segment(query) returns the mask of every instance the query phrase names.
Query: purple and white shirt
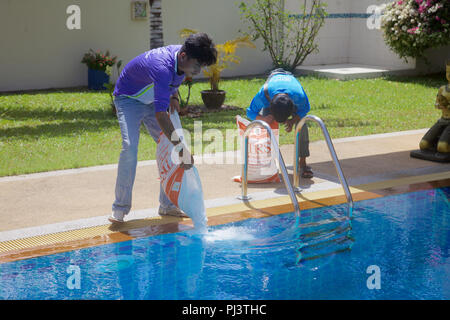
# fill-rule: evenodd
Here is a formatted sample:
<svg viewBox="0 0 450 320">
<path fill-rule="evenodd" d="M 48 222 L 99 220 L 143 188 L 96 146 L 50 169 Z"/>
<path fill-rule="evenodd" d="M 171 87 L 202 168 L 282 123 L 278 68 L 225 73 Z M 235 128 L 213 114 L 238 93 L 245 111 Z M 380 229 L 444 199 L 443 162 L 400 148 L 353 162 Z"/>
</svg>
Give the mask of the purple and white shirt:
<svg viewBox="0 0 450 320">
<path fill-rule="evenodd" d="M 185 74 L 177 75 L 177 52 L 181 49 L 181 45 L 171 45 L 150 50 L 132 59 L 123 69 L 115 85 L 114 96 L 126 96 L 137 100 L 145 104 L 155 103 L 155 112 L 167 111 L 170 101 L 170 96 L 175 93 L 184 79 Z"/>
</svg>

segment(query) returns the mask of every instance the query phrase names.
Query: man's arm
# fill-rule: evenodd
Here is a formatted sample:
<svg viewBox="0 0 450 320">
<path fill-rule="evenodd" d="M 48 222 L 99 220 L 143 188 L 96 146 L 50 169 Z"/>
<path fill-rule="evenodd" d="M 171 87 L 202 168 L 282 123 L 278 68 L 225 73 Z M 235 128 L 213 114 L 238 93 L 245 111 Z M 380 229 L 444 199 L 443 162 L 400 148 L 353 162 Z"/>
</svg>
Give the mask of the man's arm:
<svg viewBox="0 0 450 320">
<path fill-rule="evenodd" d="M 163 132 L 169 140 L 174 146 L 178 145 L 181 141 L 180 137 L 178 136 L 172 123 L 167 112 L 162 111 L 157 113 L 156 111 L 155 116 L 160 127 Z M 194 162 L 193 156 L 189 152 L 186 147 L 183 147 L 180 152 L 179 155 L 181 162 L 182 162 L 180 166 L 187 170 L 193 166 Z"/>
<path fill-rule="evenodd" d="M 170 96 L 170 113 L 172 113 L 176 110 L 179 114 L 180 110 L 179 99 L 178 93 L 178 89 L 175 93 Z"/>
<path fill-rule="evenodd" d="M 285 122 L 285 126 L 286 132 L 291 132 L 294 127 L 295 129 L 296 124 L 301 120 L 300 116 L 298 114 L 294 114 L 296 115 L 293 115 L 292 119 L 290 119 Z"/>
<path fill-rule="evenodd" d="M 178 94 L 178 88 L 170 88 L 171 76 L 170 72 L 165 66 L 160 66 L 153 71 L 153 78 L 157 79 L 154 83 L 154 101 L 155 111 L 158 112 L 166 111 L 168 106 L 170 107 L 170 113 L 174 113 L 174 110 L 180 111 L 179 101 Z"/>
<path fill-rule="evenodd" d="M 170 81 L 170 73 L 166 67 L 162 67 L 155 71 L 155 79 L 159 79 L 155 81 L 154 90 L 154 96 L 155 116 L 162 131 L 173 145 L 178 145 L 181 141 L 178 135 L 176 134 L 175 129 L 171 121 L 167 112 L 167 108 L 171 105 L 171 99 L 173 104 L 175 104 L 179 101 L 170 98 L 177 92 L 171 90 L 169 85 Z M 182 147 L 179 155 L 182 162 L 180 166 L 186 169 L 190 169 L 193 164 L 193 158 L 188 151 L 186 147 Z"/>
<path fill-rule="evenodd" d="M 167 112 L 163 111 L 159 112 L 155 112 L 155 116 L 161 129 L 168 139 L 175 145 L 176 145 L 181 142 L 180 138 L 178 136 L 175 131 L 175 129 L 171 121 Z"/>
<path fill-rule="evenodd" d="M 264 95 L 264 93 L 263 88 L 261 88 L 252 100 L 250 105 L 247 109 L 247 117 L 251 120 L 261 120 L 259 114 L 261 110 L 269 105 L 269 102 Z"/>
</svg>

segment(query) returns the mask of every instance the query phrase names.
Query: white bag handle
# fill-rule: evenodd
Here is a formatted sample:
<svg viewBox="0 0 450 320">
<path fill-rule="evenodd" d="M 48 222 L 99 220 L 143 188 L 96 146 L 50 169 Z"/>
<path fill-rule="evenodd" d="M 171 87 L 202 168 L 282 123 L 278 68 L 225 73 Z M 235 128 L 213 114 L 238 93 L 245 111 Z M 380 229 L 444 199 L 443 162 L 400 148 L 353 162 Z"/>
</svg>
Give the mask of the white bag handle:
<svg viewBox="0 0 450 320">
<path fill-rule="evenodd" d="M 180 139 L 180 141 L 184 143 L 185 141 L 183 130 L 179 116 L 178 112 L 176 110 L 172 113 L 170 113 L 170 119 L 178 136 Z M 185 145 L 186 148 L 189 147 Z M 189 148 L 188 150 L 190 151 Z"/>
<path fill-rule="evenodd" d="M 175 129 L 182 129 L 181 123 L 178 112 L 175 109 L 173 113 L 170 113 L 170 119 Z"/>
</svg>

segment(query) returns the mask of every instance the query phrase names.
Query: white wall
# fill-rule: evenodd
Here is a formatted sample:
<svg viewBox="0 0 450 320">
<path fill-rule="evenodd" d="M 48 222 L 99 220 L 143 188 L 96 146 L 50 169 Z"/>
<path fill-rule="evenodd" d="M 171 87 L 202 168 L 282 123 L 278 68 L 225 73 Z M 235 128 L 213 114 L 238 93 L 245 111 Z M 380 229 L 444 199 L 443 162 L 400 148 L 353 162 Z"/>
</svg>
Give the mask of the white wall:
<svg viewBox="0 0 450 320">
<path fill-rule="evenodd" d="M 87 66 L 80 63 L 83 56 L 90 48 L 105 51 L 109 49 L 112 54 L 116 55 L 125 62 L 149 48 L 149 32 L 148 21 L 131 21 L 130 1 L 121 0 L 0 0 L 0 91 L 70 87 L 87 85 Z M 66 20 L 69 15 L 66 12 L 67 7 L 73 4 L 79 5 L 81 10 L 81 30 L 68 30 L 66 26 Z"/>
<path fill-rule="evenodd" d="M 367 19 L 358 18 L 354 18 L 350 20 L 349 37 L 350 38 L 348 56 L 349 62 L 357 64 L 363 64 L 395 68 L 402 68 L 406 69 L 415 67 L 415 59 L 410 59 L 409 63 L 404 62 L 404 60 L 399 58 L 396 54 L 387 47 L 383 38 L 382 30 L 378 29 L 369 29 L 367 25 Z M 377 6 L 390 1 L 380 0 L 352 0 L 352 4 L 350 9 L 350 13 L 367 13 L 368 6 L 377 5 Z"/>
<path fill-rule="evenodd" d="M 371 65 L 394 68 L 415 68 L 415 59 L 410 59 L 409 64 L 400 58 L 385 45 L 381 30 L 367 28 L 367 19 L 360 16 L 368 13 L 368 7 L 372 5 L 381 5 L 386 0 L 328 0 L 326 9 L 330 16 L 325 20 L 325 24 L 319 32 L 317 39 L 320 53 L 313 53 L 306 58 L 304 65 L 332 64 L 349 63 Z M 164 38 L 165 44 L 182 42 L 177 33 L 183 28 L 194 28 L 208 33 L 216 43 L 222 43 L 235 37 L 239 36 L 239 30 L 247 30 L 245 23 L 240 19 L 239 10 L 237 6 L 238 1 L 232 0 L 221 1 L 217 0 L 191 0 L 187 1 L 169 0 L 164 0 L 163 4 Z M 238 66 L 223 72 L 223 76 L 236 75 L 262 74 L 273 66 L 268 52 L 263 52 L 262 40 L 256 41 L 257 49 L 239 48 L 237 53 L 242 59 L 242 63 Z M 284 0 L 286 9 L 295 12 L 299 12 L 299 8 L 303 1 L 297 0 Z M 346 18 L 345 14 L 357 14 Z"/>
<path fill-rule="evenodd" d="M 362 16 L 368 13 L 368 7 L 375 5 L 379 6 L 387 1 L 384 0 L 329 0 L 326 11 L 330 14 L 325 20 L 325 24 L 320 31 L 317 38 L 317 42 L 319 47 L 319 53 L 310 55 L 305 61 L 304 65 L 332 64 L 347 63 L 370 65 L 401 68 L 414 68 L 415 64 L 414 58 L 408 65 L 386 46 L 382 36 L 382 31 L 378 29 L 370 29 L 367 25 L 367 18 Z M 299 0 L 286 0 L 286 7 L 293 11 L 298 4 Z"/>
<path fill-rule="evenodd" d="M 106 51 L 108 49 L 126 63 L 149 48 L 149 20 L 135 21 L 130 18 L 130 0 L 0 0 L 0 91 L 87 86 L 87 67 L 80 62 L 84 53 L 90 48 Z M 413 68 L 416 63 L 413 59 L 407 64 L 386 47 L 380 30 L 368 30 L 367 18 L 334 16 L 327 19 L 317 38 L 320 53 L 312 54 L 305 60 L 304 65 L 353 63 L 391 67 Z M 246 30 L 246 26 L 241 20 L 237 4 L 240 0 L 162 0 L 164 40 L 165 44 L 182 43 L 177 33 L 184 27 L 194 28 L 207 33 L 219 44 L 239 36 L 239 30 Z M 268 53 L 262 51 L 262 42 L 258 39 L 256 49 L 244 48 L 238 49 L 237 53 L 242 59 L 241 64 L 223 72 L 223 76 L 231 76 L 261 74 L 272 68 L 272 63 Z M 327 11 L 331 14 L 366 14 L 368 6 L 382 4 L 384 0 L 328 0 Z M 66 8 L 73 3 L 81 7 L 81 30 L 67 30 L 66 25 L 67 14 Z M 450 55 L 450 47 L 430 51 L 435 62 L 435 69 L 425 66 L 420 67 L 424 72 L 442 70 L 442 57 Z M 285 8 L 295 11 L 301 1 L 297 0 L 285 0 Z"/>
<path fill-rule="evenodd" d="M 178 35 L 179 31 L 184 28 L 196 29 L 209 35 L 217 45 L 240 36 L 239 30 L 247 29 L 240 19 L 239 9 L 235 0 L 191 0 L 187 1 L 171 0 L 163 0 L 163 18 L 164 44 L 179 43 L 183 43 Z M 238 75 L 259 74 L 263 73 L 266 69 L 270 69 L 272 64 L 270 57 L 267 52 L 262 52 L 262 41 L 256 41 L 257 48 L 239 48 L 236 52 L 242 59 L 240 64 L 223 72 L 223 76 Z"/>
<path fill-rule="evenodd" d="M 348 63 L 348 49 L 350 40 L 349 36 L 350 26 L 350 18 L 340 18 L 336 19 L 332 18 L 325 19 L 325 23 L 320 30 L 316 39 L 318 45 L 319 53 L 314 53 L 308 56 L 304 62 L 304 65 L 337 64 Z M 331 13 L 342 13 L 349 12 L 351 5 L 351 1 L 347 0 L 332 0 L 327 2 L 326 12 Z M 293 0 L 285 0 L 285 8 L 294 12 L 299 12 L 299 8 L 300 4 L 303 4 L 303 1 Z"/>
</svg>

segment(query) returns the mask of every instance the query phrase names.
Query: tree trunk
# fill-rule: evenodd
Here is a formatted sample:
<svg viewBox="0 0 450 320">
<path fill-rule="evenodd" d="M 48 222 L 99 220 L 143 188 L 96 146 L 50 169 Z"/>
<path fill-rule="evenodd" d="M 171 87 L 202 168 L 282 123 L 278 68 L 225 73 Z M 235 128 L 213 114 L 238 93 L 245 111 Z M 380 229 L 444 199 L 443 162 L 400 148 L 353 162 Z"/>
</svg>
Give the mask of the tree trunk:
<svg viewBox="0 0 450 320">
<path fill-rule="evenodd" d="M 150 6 L 150 49 L 152 49 L 164 46 L 163 37 L 162 11 L 162 0 L 149 0 Z"/>
</svg>

